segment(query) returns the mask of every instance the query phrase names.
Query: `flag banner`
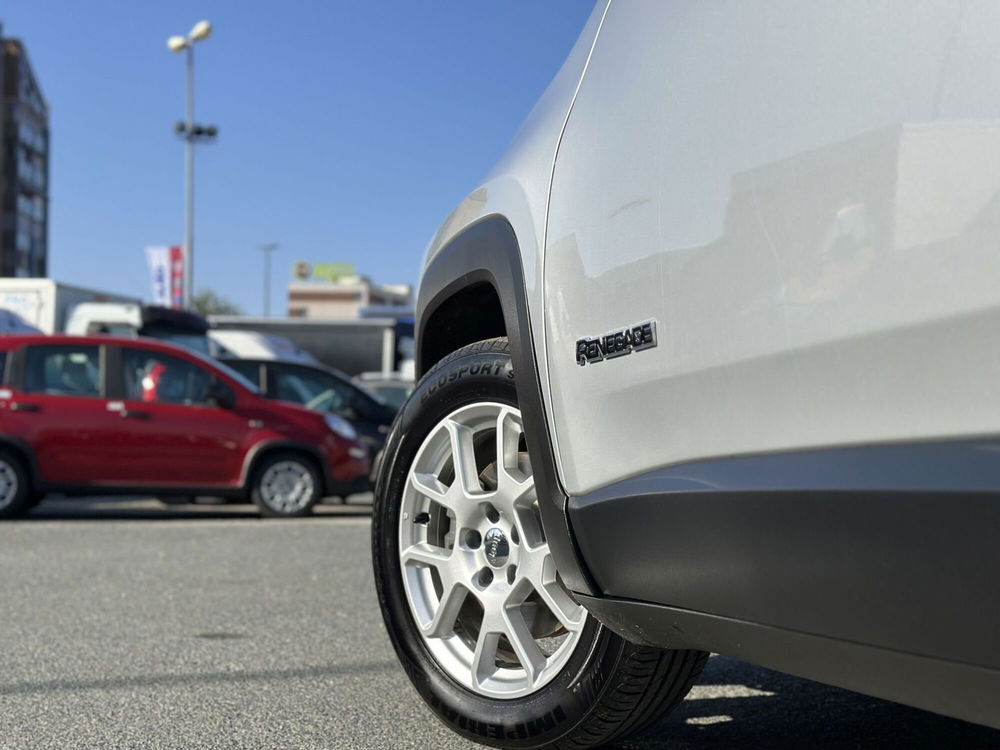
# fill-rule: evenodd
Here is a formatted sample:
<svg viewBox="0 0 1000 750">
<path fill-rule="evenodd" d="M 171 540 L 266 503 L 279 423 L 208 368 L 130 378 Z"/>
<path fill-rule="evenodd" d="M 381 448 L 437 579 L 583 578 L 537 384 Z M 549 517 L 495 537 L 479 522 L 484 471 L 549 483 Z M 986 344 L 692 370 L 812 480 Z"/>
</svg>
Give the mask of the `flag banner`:
<svg viewBox="0 0 1000 750">
<path fill-rule="evenodd" d="M 153 305 L 170 306 L 170 249 L 166 246 L 152 246 L 146 248 L 146 253 L 152 288 L 152 301 Z"/>
<path fill-rule="evenodd" d="M 183 258 L 183 246 L 151 246 L 146 248 L 146 252 L 152 288 L 152 304 L 179 309 L 183 307 L 184 267 Z"/>
<path fill-rule="evenodd" d="M 184 249 L 180 246 L 169 246 L 171 274 L 170 279 L 170 303 L 173 308 L 181 310 L 184 306 Z"/>
</svg>

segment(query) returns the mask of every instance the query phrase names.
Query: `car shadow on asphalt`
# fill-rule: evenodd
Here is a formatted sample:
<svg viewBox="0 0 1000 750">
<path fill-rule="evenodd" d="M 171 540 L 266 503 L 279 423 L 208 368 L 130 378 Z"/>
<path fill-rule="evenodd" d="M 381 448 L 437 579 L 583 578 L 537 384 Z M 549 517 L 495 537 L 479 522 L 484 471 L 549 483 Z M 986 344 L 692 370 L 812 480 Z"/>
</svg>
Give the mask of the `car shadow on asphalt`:
<svg viewBox="0 0 1000 750">
<path fill-rule="evenodd" d="M 192 504 L 168 505 L 150 497 L 87 497 L 67 498 L 58 496 L 46 499 L 28 513 L 15 519 L 20 522 L 67 521 L 139 521 L 160 520 L 164 521 L 193 520 L 244 520 L 251 519 L 273 521 L 262 518 L 256 507 L 248 503 L 234 503 L 200 502 Z M 346 518 L 369 517 L 371 513 L 370 495 L 367 502 L 352 499 L 347 503 L 332 502 L 317 505 L 312 515 L 304 518 Z"/>
<path fill-rule="evenodd" d="M 964 750 L 1000 749 L 1000 731 L 972 724 L 787 675 L 720 656 L 713 656 L 687 700 L 665 720 L 639 734 L 612 746 L 620 750 L 700 750 L 749 749 L 774 750 L 876 750 L 960 748 Z"/>
</svg>

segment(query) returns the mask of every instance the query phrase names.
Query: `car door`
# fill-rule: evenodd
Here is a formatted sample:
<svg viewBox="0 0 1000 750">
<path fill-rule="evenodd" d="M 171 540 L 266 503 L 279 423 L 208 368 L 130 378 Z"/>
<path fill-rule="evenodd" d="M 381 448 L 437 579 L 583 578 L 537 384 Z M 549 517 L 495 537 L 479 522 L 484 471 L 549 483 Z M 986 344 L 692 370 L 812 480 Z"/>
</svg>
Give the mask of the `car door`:
<svg viewBox="0 0 1000 750">
<path fill-rule="evenodd" d="M 151 487 L 188 487 L 197 488 L 232 487 L 239 486 L 247 439 L 252 430 L 248 420 L 235 409 L 223 409 L 208 398 L 209 386 L 218 379 L 214 372 L 191 359 L 157 349 L 125 346 L 118 349 L 114 358 L 121 377 L 122 398 L 118 403 L 121 428 L 127 439 L 122 448 L 122 460 L 129 464 L 129 479 L 132 484 Z"/>
<path fill-rule="evenodd" d="M 117 456 L 116 415 L 109 413 L 105 382 L 106 352 L 104 347 L 91 344 L 59 344 L 55 345 L 31 345 L 15 352 L 11 366 L 10 391 L 4 421 L 4 431 L 16 436 L 30 447 L 36 458 L 40 478 L 46 483 L 74 485 L 100 484 L 120 478 L 121 466 Z"/>
<path fill-rule="evenodd" d="M 925 13 L 898 13 L 893 5 L 851 0 L 833 2 L 711 3 L 634 1 L 610 5 L 558 145 L 544 239 L 544 354 L 551 415 L 565 489 L 576 495 L 655 468 L 704 458 L 827 446 L 996 433 L 1000 397 L 995 382 L 1000 356 L 990 337 L 1000 321 L 996 280 L 1000 275 L 1000 118 L 996 103 L 1000 72 L 990 35 L 1000 26 L 1000 5 L 927 4 Z M 640 348 L 627 344 L 627 332 L 648 323 L 656 338 Z"/>
</svg>

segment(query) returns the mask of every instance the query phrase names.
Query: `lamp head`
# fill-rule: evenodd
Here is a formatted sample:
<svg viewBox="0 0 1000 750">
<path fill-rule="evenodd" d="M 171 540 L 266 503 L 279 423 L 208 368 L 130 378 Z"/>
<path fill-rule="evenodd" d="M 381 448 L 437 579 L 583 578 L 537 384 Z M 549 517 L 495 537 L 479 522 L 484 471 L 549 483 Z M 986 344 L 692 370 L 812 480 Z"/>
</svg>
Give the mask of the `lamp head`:
<svg viewBox="0 0 1000 750">
<path fill-rule="evenodd" d="M 211 23 L 205 19 L 196 23 L 189 34 L 188 39 L 192 42 L 206 39 L 211 35 L 212 27 Z"/>
<path fill-rule="evenodd" d="M 182 36 L 171 36 L 167 41 L 167 46 L 170 51 L 175 53 L 183 51 L 188 46 L 188 42 L 186 38 Z"/>
</svg>

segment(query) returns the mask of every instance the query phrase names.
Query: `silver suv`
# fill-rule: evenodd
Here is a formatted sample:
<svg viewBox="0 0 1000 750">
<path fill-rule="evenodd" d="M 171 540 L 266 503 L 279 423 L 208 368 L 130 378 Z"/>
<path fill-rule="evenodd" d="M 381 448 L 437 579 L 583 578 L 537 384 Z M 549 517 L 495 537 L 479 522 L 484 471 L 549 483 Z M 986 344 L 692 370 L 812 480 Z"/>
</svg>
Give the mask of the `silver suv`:
<svg viewBox="0 0 1000 750">
<path fill-rule="evenodd" d="M 379 596 L 389 635 L 415 688 L 440 718 L 468 739 L 504 747 L 593 747 L 639 729 L 681 702 L 710 651 L 1000 728 L 1000 345 L 1000 4 L 955 2 L 610 0 L 600 2 L 570 56 L 497 166 L 444 223 L 428 249 L 418 297 L 416 389 L 396 418 L 377 483 L 372 543 Z"/>
</svg>

